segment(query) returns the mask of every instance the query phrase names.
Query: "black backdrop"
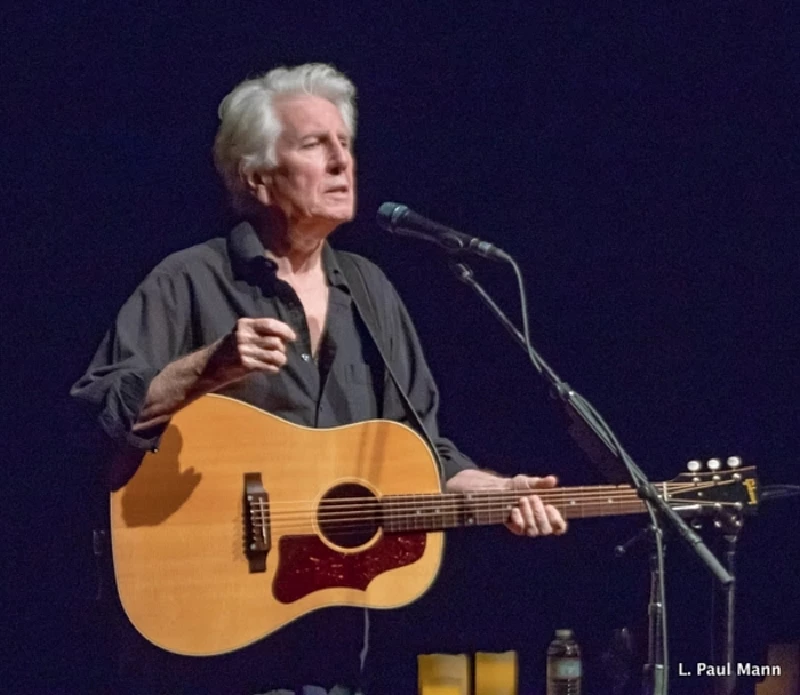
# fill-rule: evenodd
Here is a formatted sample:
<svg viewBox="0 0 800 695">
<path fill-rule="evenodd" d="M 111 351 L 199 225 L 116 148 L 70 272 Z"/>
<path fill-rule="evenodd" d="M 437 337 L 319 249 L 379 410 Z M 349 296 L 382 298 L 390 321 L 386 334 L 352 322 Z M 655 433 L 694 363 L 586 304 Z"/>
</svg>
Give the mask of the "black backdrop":
<svg viewBox="0 0 800 695">
<path fill-rule="evenodd" d="M 565 484 L 600 483 L 600 475 L 571 442 L 523 356 L 468 290 L 457 283 L 433 248 L 388 237 L 374 225 L 374 212 L 383 200 L 399 200 L 428 216 L 495 241 L 519 259 L 526 275 L 534 341 L 561 375 L 595 404 L 653 480 L 672 478 L 690 458 L 737 454 L 759 467 L 762 483 L 798 483 L 797 377 L 797 141 L 789 123 L 797 88 L 790 49 L 794 27 L 787 9 L 776 3 L 655 5 L 617 2 L 588 8 L 547 1 L 465 6 L 417 2 L 397 6 L 273 3 L 87 3 L 33 3 L 5 14 L 5 128 L 10 153 L 3 171 L 6 213 L 4 350 L 8 433 L 7 582 L 11 590 L 7 691 L 88 692 L 97 683 L 110 650 L 93 627 L 91 547 L 93 464 L 75 449 L 67 395 L 120 304 L 152 265 L 166 254 L 219 233 L 226 224 L 224 197 L 209 158 L 218 102 L 237 81 L 275 66 L 315 60 L 333 62 L 359 86 L 359 216 L 334 239 L 382 264 L 410 307 L 443 395 L 442 429 L 476 460 L 501 472 L 555 472 Z M 589 692 L 604 692 L 599 656 L 615 627 L 645 625 L 647 566 L 644 553 L 616 561 L 612 547 L 638 530 L 641 518 L 575 522 L 567 538 L 525 542 L 497 529 L 452 535 L 445 565 L 436 586 L 414 606 L 378 617 L 397 639 L 372 648 L 409 666 L 417 652 L 518 649 L 524 693 L 541 690 L 544 649 L 554 627 L 574 626 L 586 652 Z M 763 660 L 767 643 L 800 639 L 800 601 L 795 574 L 800 558 L 798 505 L 786 500 L 766 506 L 746 526 L 740 545 L 738 636 L 741 658 Z M 674 539 L 667 550 L 673 663 L 710 660 L 711 579 L 702 566 Z M 513 316 L 519 316 L 515 284 L 507 271 L 478 264 L 478 275 Z M 673 692 L 709 691 L 683 679 Z"/>
</svg>

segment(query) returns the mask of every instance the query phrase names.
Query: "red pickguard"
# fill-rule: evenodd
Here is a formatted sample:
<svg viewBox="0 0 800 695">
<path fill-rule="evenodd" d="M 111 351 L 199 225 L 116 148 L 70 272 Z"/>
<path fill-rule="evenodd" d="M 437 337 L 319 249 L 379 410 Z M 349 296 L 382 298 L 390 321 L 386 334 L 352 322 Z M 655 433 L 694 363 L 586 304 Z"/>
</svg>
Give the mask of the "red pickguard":
<svg viewBox="0 0 800 695">
<path fill-rule="evenodd" d="M 283 603 L 292 603 L 317 590 L 335 587 L 344 587 L 364 590 L 375 577 L 387 571 L 411 564 L 421 558 L 425 549 L 426 533 L 415 533 L 384 536 L 374 545 L 361 552 L 339 552 L 326 545 L 316 536 L 282 537 L 279 543 L 279 564 L 274 581 L 273 592 L 275 599 Z"/>
</svg>

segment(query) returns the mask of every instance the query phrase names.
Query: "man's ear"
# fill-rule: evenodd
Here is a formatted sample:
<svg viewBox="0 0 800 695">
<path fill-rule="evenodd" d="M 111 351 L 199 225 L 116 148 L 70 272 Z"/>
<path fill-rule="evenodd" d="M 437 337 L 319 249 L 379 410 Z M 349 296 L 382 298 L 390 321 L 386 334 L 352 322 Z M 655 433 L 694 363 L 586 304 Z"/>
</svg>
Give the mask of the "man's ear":
<svg viewBox="0 0 800 695">
<path fill-rule="evenodd" d="M 272 177 L 271 173 L 260 169 L 245 171 L 240 170 L 240 176 L 249 194 L 258 200 L 263 205 L 268 207 L 271 203 Z"/>
</svg>

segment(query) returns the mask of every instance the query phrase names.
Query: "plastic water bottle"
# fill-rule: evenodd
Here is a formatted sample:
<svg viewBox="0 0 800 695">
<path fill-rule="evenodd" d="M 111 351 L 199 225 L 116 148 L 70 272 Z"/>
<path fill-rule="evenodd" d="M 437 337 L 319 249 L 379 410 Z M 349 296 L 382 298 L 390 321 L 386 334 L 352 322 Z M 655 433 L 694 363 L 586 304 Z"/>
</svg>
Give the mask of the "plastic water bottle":
<svg viewBox="0 0 800 695">
<path fill-rule="evenodd" d="M 547 686 L 546 691 L 547 695 L 581 695 L 582 667 L 580 649 L 574 638 L 572 630 L 561 629 L 555 631 L 555 637 L 548 647 L 547 654 L 546 679 Z"/>
</svg>

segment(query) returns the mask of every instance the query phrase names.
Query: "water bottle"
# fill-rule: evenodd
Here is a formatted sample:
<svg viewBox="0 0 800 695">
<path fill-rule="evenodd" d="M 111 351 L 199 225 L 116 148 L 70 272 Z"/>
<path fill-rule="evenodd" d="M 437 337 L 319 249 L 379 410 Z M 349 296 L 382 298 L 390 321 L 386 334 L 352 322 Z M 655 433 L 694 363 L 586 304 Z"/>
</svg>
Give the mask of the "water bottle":
<svg viewBox="0 0 800 695">
<path fill-rule="evenodd" d="M 582 665 L 579 646 L 575 640 L 572 630 L 562 629 L 555 631 L 555 637 L 548 647 L 547 654 L 546 679 L 546 695 L 580 695 L 581 691 L 582 671 Z"/>
</svg>

